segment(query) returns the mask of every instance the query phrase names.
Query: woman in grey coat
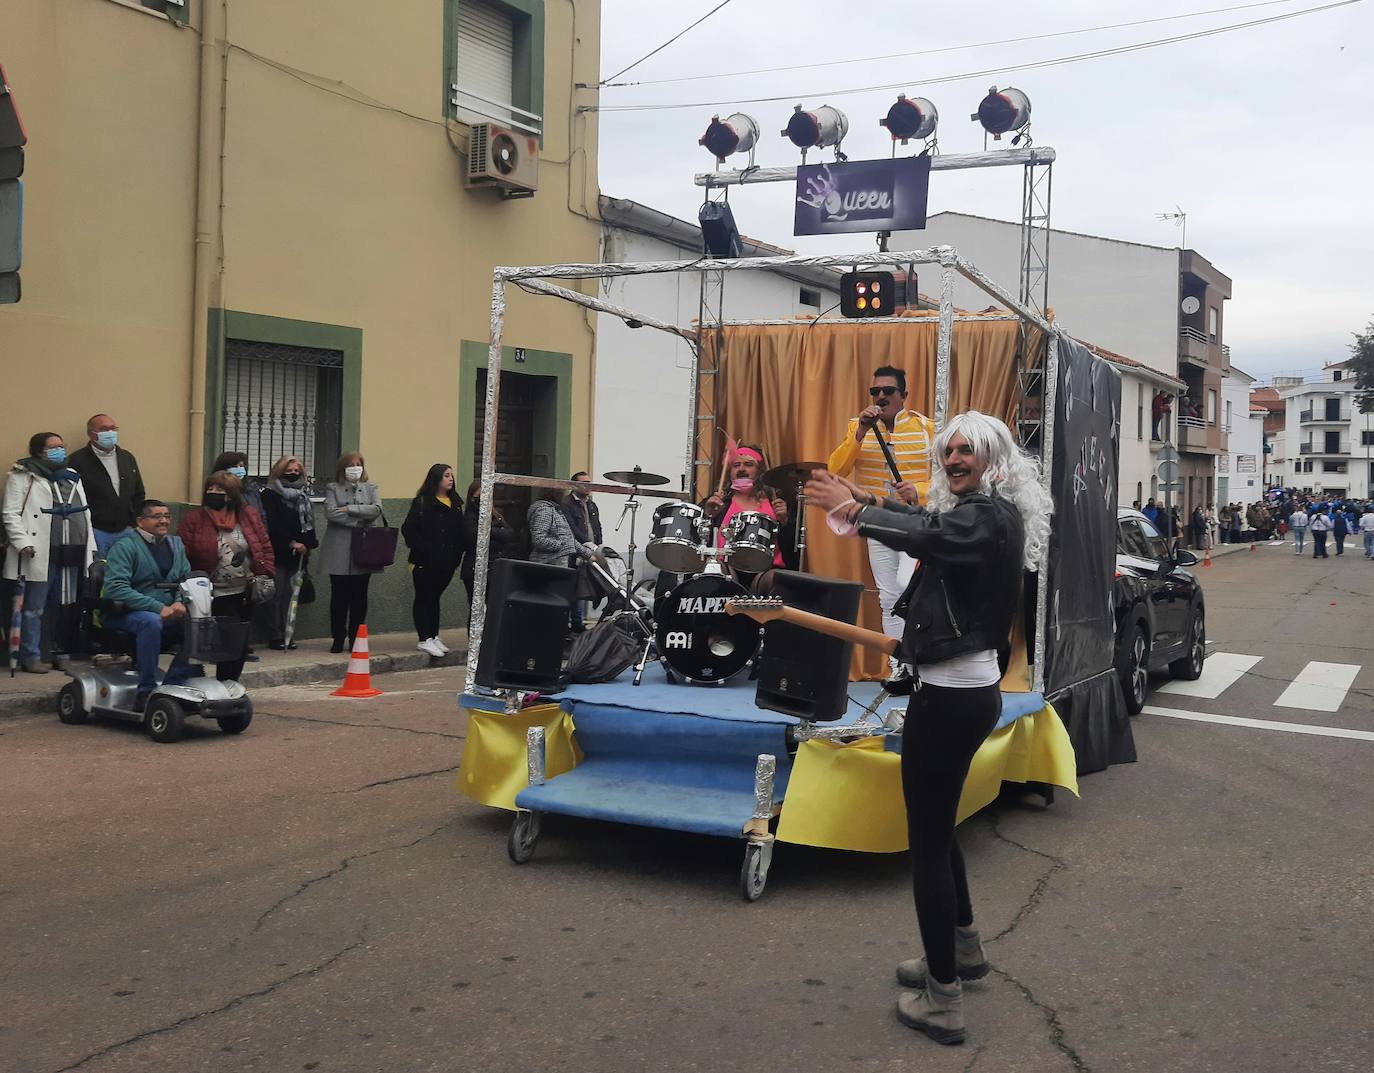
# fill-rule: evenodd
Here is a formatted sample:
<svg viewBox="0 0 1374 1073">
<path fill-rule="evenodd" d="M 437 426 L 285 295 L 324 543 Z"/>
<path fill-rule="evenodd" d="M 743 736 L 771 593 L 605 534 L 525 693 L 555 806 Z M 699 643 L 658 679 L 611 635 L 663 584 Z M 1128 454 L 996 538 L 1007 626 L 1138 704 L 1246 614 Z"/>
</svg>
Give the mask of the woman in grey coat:
<svg viewBox="0 0 1374 1073">
<path fill-rule="evenodd" d="M 527 513 L 527 522 L 531 546 L 530 561 L 561 566 L 575 566 L 578 543 L 565 514 L 561 508 L 562 493 L 557 490 L 549 490 L 544 498 L 532 504 Z M 583 631 L 583 600 L 574 599 L 570 608 L 570 625 L 575 634 Z"/>
<path fill-rule="evenodd" d="M 322 567 L 331 577 L 330 621 L 333 643 L 330 652 L 339 653 L 352 646 L 359 627 L 366 619 L 368 604 L 368 586 L 373 570 L 355 566 L 352 556 L 352 530 L 372 525 L 383 512 L 377 486 L 367 480 L 364 457 L 358 452 L 347 452 L 338 461 L 335 481 L 326 484 L 325 497 L 327 526 L 320 547 Z"/>
</svg>

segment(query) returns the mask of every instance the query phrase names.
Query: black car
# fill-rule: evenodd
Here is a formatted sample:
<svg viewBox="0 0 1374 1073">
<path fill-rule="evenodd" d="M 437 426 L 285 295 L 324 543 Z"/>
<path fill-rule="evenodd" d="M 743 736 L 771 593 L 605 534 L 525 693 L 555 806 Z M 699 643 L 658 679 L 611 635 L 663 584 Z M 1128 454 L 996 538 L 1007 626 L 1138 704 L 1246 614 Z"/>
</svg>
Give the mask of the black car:
<svg viewBox="0 0 1374 1073">
<path fill-rule="evenodd" d="M 1139 714 L 1145 703 L 1150 672 L 1166 670 L 1175 678 L 1194 681 L 1201 676 L 1206 654 L 1204 601 L 1201 585 L 1189 568 L 1198 564 L 1197 556 L 1177 546 L 1171 551 L 1169 542 L 1145 515 L 1134 509 L 1118 509 L 1114 602 L 1117 648 L 1116 665 L 1130 714 Z"/>
</svg>

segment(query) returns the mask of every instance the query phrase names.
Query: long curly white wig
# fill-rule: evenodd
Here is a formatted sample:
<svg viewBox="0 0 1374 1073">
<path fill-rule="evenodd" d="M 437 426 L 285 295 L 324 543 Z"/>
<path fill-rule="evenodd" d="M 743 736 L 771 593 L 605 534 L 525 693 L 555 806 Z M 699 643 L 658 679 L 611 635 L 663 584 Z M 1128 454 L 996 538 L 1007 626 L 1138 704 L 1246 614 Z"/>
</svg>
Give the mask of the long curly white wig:
<svg viewBox="0 0 1374 1073">
<path fill-rule="evenodd" d="M 986 494 L 996 493 L 1016 506 L 1022 518 L 1025 538 L 1023 559 L 1026 570 L 1038 570 L 1040 556 L 1049 539 L 1053 500 L 1041 485 L 1041 468 L 1038 461 L 1021 450 L 1015 443 L 1007 425 L 995 417 L 971 410 L 951 418 L 937 436 L 933 447 L 932 474 L 928 504 L 935 511 L 950 510 L 957 502 L 957 497 L 950 491 L 943 463 L 946 447 L 955 433 L 962 434 L 972 447 L 976 458 L 987 465 L 980 482 L 980 490 Z"/>
</svg>

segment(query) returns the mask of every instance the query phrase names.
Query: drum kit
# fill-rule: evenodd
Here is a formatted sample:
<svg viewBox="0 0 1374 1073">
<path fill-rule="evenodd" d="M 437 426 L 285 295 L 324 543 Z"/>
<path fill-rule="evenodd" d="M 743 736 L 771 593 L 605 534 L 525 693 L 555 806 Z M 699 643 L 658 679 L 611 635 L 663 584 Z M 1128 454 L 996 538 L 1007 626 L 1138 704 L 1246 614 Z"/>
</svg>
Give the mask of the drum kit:
<svg viewBox="0 0 1374 1073">
<path fill-rule="evenodd" d="M 606 481 L 632 486 L 616 531 L 630 515 L 630 535 L 624 582 L 612 576 L 601 557 L 590 555 L 588 565 L 621 598 L 622 608 L 616 616 L 629 616 L 644 636 L 644 649 L 633 680 L 638 686 L 651 651 L 655 651 L 671 682 L 680 678 L 695 684 L 721 684 L 749 667 L 760 647 L 762 625 L 748 617 L 728 615 L 725 606 L 728 600 L 748 598 L 750 591 L 732 574 L 757 574 L 772 568 L 777 548 L 779 524 L 772 516 L 756 511 L 738 511 L 719 531 L 700 506 L 686 501 L 665 502 L 654 511 L 652 531 L 645 553 L 649 562 L 663 572 L 683 578 L 669 590 L 658 594 L 651 610 L 634 592 L 634 569 L 639 488 L 667 485 L 671 478 L 636 468 L 604 473 Z M 799 462 L 770 469 L 762 479 L 766 486 L 795 493 L 797 504 L 796 548 L 804 571 L 806 547 L 804 482 L 814 470 L 826 468 L 824 463 Z"/>
</svg>

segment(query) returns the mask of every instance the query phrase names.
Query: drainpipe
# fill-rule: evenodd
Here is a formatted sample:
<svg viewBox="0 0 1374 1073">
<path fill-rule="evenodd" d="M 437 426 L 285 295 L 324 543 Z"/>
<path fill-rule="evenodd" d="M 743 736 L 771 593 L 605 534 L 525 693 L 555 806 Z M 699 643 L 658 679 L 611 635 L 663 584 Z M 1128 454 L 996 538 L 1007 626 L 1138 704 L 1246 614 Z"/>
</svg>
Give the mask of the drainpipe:
<svg viewBox="0 0 1374 1073">
<path fill-rule="evenodd" d="M 216 51 L 220 48 L 226 21 L 225 4 L 206 3 L 200 5 L 201 17 L 198 87 L 198 112 L 196 176 L 196 194 L 190 351 L 189 436 L 187 487 L 187 503 L 198 503 L 203 486 L 208 350 L 208 320 L 216 252 L 214 246 L 218 204 L 218 181 L 221 95 L 222 89 Z"/>
</svg>

